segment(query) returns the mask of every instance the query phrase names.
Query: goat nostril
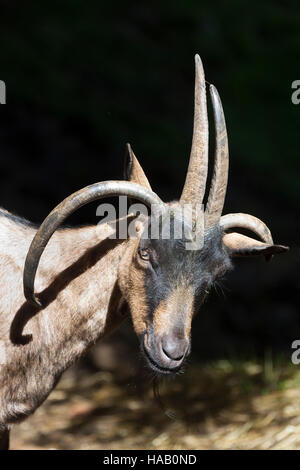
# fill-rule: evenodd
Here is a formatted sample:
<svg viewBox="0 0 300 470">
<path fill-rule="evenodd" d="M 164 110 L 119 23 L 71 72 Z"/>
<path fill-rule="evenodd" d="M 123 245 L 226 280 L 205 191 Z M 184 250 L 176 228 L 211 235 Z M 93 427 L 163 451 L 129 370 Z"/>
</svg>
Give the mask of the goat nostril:
<svg viewBox="0 0 300 470">
<path fill-rule="evenodd" d="M 170 333 L 170 334 L 163 337 L 161 341 L 161 352 L 165 357 L 165 359 L 176 361 L 178 363 L 182 361 L 187 353 L 189 346 L 189 340 L 185 337 L 184 332 L 180 332 L 181 334 Z"/>
<path fill-rule="evenodd" d="M 184 355 L 184 354 L 177 355 L 178 353 L 176 354 L 176 351 L 172 352 L 169 351 L 164 348 L 162 348 L 163 351 L 166 356 L 170 359 L 175 361 L 179 361 L 183 359 Z"/>
<path fill-rule="evenodd" d="M 189 342 L 188 340 L 184 338 L 180 339 L 173 337 L 175 336 L 170 336 L 162 339 L 161 346 L 162 353 L 169 359 L 170 359 L 177 362 L 182 361 L 187 352 L 189 346 Z"/>
</svg>

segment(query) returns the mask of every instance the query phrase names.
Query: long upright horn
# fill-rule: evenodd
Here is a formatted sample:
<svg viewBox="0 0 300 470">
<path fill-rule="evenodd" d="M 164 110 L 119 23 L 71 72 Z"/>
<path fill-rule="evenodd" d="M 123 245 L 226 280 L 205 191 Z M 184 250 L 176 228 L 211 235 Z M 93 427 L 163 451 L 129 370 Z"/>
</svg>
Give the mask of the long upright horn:
<svg viewBox="0 0 300 470">
<path fill-rule="evenodd" d="M 49 240 L 55 231 L 66 218 L 75 211 L 87 203 L 103 198 L 124 195 L 139 200 L 149 207 L 154 204 L 159 208 L 164 208 L 164 204 L 155 193 L 143 187 L 138 184 L 125 181 L 107 181 L 93 184 L 82 189 L 70 195 L 54 208 L 46 218 L 37 232 L 30 246 L 25 262 L 23 277 L 24 296 L 27 300 L 34 303 L 39 306 L 42 306 L 34 293 L 34 282 L 40 258 Z"/>
<path fill-rule="evenodd" d="M 210 92 L 213 108 L 215 128 L 215 156 L 212 180 L 205 212 L 205 227 L 208 228 L 219 222 L 223 208 L 226 194 L 228 175 L 229 160 L 227 132 L 224 114 L 220 97 L 216 88 L 212 85 L 210 85 Z"/>
<path fill-rule="evenodd" d="M 195 59 L 195 87 L 194 110 L 194 123 L 192 145 L 189 164 L 184 187 L 180 199 L 180 203 L 184 204 L 189 203 L 202 203 L 205 191 L 207 177 L 208 159 L 208 124 L 206 98 L 206 94 L 205 79 L 203 67 L 200 57 L 196 54 Z"/>
</svg>

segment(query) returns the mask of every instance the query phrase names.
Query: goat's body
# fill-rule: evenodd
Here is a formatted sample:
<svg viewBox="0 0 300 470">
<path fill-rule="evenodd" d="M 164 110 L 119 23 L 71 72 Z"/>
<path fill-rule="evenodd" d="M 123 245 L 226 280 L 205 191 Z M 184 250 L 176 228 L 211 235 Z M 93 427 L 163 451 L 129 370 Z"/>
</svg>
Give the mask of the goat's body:
<svg viewBox="0 0 300 470">
<path fill-rule="evenodd" d="M 23 270 L 26 254 L 36 231 L 32 226 L 17 222 L 9 213 L 3 212 L 0 217 L 0 295 L 1 299 L 0 312 L 0 429 L 4 430 L 12 423 L 20 420 L 33 412 L 47 397 L 59 379 L 63 371 L 77 359 L 91 344 L 117 326 L 125 316 L 120 312 L 121 296 L 117 284 L 118 263 L 125 244 L 107 239 L 109 229 L 108 225 L 71 229 L 62 229 L 54 235 L 41 261 L 36 286 L 43 297 L 43 302 L 47 305 L 43 310 L 39 310 L 24 300 L 22 282 Z"/>
</svg>

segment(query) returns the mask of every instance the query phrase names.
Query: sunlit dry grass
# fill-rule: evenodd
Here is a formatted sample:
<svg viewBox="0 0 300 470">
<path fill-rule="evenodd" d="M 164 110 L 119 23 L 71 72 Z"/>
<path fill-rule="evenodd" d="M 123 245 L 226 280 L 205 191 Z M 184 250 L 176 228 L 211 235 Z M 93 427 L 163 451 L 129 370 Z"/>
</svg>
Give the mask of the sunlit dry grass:
<svg viewBox="0 0 300 470">
<path fill-rule="evenodd" d="M 150 382 L 146 380 L 134 382 L 115 381 L 113 374 L 106 372 L 92 373 L 79 368 L 69 370 L 43 406 L 31 417 L 13 430 L 12 448 L 103 449 L 300 449 L 300 372 L 295 365 L 275 365 L 267 358 L 265 362 L 247 362 L 219 361 L 213 364 L 188 367 L 185 374 L 160 385 L 160 393 L 165 406 L 176 415 L 175 419 L 169 419 L 154 400 Z"/>
</svg>

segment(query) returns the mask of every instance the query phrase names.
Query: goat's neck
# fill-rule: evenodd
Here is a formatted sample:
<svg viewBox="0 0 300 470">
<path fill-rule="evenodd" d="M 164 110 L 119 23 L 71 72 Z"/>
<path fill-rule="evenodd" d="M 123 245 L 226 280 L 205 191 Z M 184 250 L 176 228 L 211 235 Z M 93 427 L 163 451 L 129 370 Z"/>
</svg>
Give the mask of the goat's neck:
<svg viewBox="0 0 300 470">
<path fill-rule="evenodd" d="M 27 229 L 16 231 L 13 226 L 10 235 L 13 242 L 7 246 L 7 252 L 2 256 L 6 274 L 11 273 L 14 279 L 15 289 L 8 289 L 0 284 L 0 294 L 4 304 L 10 306 L 10 314 L 4 318 L 0 309 L 0 340 L 0 360 L 3 350 L 6 358 L 5 364 L 0 364 L 0 428 L 29 414 L 43 402 L 55 385 L 62 372 L 69 366 L 92 344 L 99 338 L 118 326 L 123 319 L 122 310 L 122 297 L 117 283 L 119 263 L 130 241 L 108 240 L 109 228 L 104 226 L 61 230 L 56 232 L 50 240 L 40 261 L 34 290 L 39 294 L 44 308 L 40 310 L 26 302 L 22 294 L 22 276 L 24 261 L 34 230 L 29 234 Z M 13 257 L 10 246 L 21 246 L 19 256 Z"/>
<path fill-rule="evenodd" d="M 34 317 L 46 335 L 42 341 L 49 341 L 54 350 L 60 350 L 65 358 L 65 367 L 99 338 L 118 326 L 125 316 L 121 294 L 117 281 L 119 264 L 121 258 L 129 242 L 110 239 L 111 229 L 106 225 L 102 227 L 95 226 L 61 230 L 55 233 L 44 253 L 39 266 L 35 287 L 45 308 L 37 313 Z M 31 326 L 31 320 L 26 327 L 30 334 Z"/>
</svg>

